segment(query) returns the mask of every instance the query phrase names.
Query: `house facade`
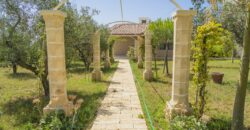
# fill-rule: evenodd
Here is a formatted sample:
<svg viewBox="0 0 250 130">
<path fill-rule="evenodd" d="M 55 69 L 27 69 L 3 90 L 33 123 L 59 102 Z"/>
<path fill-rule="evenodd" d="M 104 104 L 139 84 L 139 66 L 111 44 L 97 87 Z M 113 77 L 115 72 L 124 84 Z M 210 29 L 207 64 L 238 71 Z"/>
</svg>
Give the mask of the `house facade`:
<svg viewBox="0 0 250 130">
<path fill-rule="evenodd" d="M 139 36 L 140 37 L 144 39 L 144 33 L 147 28 L 149 24 L 149 20 L 144 18 L 141 18 L 139 23 L 128 23 L 116 24 L 111 27 L 111 35 L 115 36 L 119 36 L 120 38 L 116 40 L 113 46 L 114 57 L 115 56 L 126 56 L 130 47 L 132 47 L 136 48 L 137 51 L 138 49 L 139 44 L 137 41 Z M 164 59 L 165 55 L 166 57 L 166 52 L 168 52 L 168 59 L 169 58 L 171 59 L 173 55 L 173 49 L 172 44 L 168 44 L 168 51 L 166 49 L 166 44 L 163 44 L 163 45 L 157 48 L 156 53 L 157 59 Z"/>
</svg>

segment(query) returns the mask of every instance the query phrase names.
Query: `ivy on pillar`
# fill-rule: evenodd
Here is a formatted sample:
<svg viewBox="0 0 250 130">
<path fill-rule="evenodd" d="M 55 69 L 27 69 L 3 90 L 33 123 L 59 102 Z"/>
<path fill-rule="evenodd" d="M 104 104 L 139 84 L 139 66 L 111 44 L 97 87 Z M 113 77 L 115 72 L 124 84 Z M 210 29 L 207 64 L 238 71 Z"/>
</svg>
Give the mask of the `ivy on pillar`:
<svg viewBox="0 0 250 130">
<path fill-rule="evenodd" d="M 135 39 L 134 42 L 134 57 L 136 61 L 138 57 L 138 44 L 139 44 L 137 39 Z"/>
<path fill-rule="evenodd" d="M 114 45 L 110 46 L 110 50 L 111 54 L 110 53 L 111 58 L 110 56 L 110 60 L 113 64 L 115 61 L 114 50 L 114 46 L 112 46 Z"/>
<path fill-rule="evenodd" d="M 179 10 L 174 14 L 173 18 L 174 20 L 174 45 L 173 68 L 172 89 L 172 93 L 171 100 L 167 103 L 166 116 L 171 117 L 176 114 L 179 115 L 184 114 L 188 115 L 192 113 L 192 109 L 189 103 L 189 96 L 188 94 L 189 82 L 190 62 L 191 38 L 193 26 L 193 16 L 196 14 L 195 11 L 185 10 Z"/>
<path fill-rule="evenodd" d="M 93 61 L 94 69 L 92 73 L 92 80 L 95 81 L 101 81 L 102 75 L 101 67 L 100 62 L 100 33 L 99 31 L 95 31 L 97 32 L 91 36 L 93 37 L 91 38 L 93 46 Z"/>
<path fill-rule="evenodd" d="M 46 32 L 47 44 L 48 67 L 48 74 L 50 90 L 50 99 L 49 103 L 43 110 L 45 114 L 49 113 L 56 110 L 64 110 L 65 114 L 67 115 L 71 115 L 73 111 L 73 106 L 72 102 L 69 102 L 67 96 L 66 83 L 67 85 L 66 73 L 65 60 L 65 56 L 64 35 L 64 21 L 66 16 L 67 15 L 60 11 L 51 10 L 41 11 L 41 15 L 42 15 L 45 21 Z"/>
<path fill-rule="evenodd" d="M 149 81 L 151 81 L 153 79 L 152 66 L 152 46 L 151 42 L 152 38 L 152 34 L 148 29 L 145 33 L 145 69 L 143 75 L 144 80 Z"/>
<path fill-rule="evenodd" d="M 143 68 L 143 54 L 142 56 L 143 53 L 141 48 L 143 44 L 144 39 L 143 38 L 142 36 L 137 36 L 138 45 L 137 46 L 138 57 L 137 58 L 137 64 L 138 68 Z"/>
<path fill-rule="evenodd" d="M 109 54 L 110 56 L 109 51 L 110 51 L 108 47 L 105 51 L 105 62 L 104 67 L 106 68 L 110 68 L 111 65 L 110 58 Z"/>
</svg>

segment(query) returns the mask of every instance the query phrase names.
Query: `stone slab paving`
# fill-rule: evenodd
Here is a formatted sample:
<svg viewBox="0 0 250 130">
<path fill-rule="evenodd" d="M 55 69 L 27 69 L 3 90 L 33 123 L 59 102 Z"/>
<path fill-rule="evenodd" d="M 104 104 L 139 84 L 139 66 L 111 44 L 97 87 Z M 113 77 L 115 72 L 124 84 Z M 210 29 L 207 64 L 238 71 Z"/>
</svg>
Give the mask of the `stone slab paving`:
<svg viewBox="0 0 250 130">
<path fill-rule="evenodd" d="M 98 111 L 97 116 L 97 117 L 94 122 L 92 127 L 91 130 L 147 130 L 147 126 L 145 120 L 140 118 L 139 119 L 139 115 L 143 114 L 142 110 L 138 96 L 131 68 L 128 59 L 123 58 L 119 58 L 119 63 L 118 68 L 113 77 L 110 86 L 109 86 L 107 94 L 102 102 L 102 104 Z"/>
</svg>

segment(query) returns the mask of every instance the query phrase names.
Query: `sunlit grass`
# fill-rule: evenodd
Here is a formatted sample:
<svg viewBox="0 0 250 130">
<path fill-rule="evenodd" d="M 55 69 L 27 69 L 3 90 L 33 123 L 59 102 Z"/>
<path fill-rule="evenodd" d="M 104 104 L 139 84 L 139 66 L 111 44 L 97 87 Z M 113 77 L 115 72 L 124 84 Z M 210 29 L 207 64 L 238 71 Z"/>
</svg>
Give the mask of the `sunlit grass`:
<svg viewBox="0 0 250 130">
<path fill-rule="evenodd" d="M 207 86 L 208 96 L 208 101 L 205 114 L 213 118 L 217 121 L 223 123 L 220 125 L 224 125 L 230 123 L 235 95 L 236 88 L 235 85 L 239 78 L 239 73 L 240 61 L 236 60 L 233 64 L 230 60 L 214 60 L 209 62 L 209 72 L 222 72 L 225 74 L 223 82 L 221 85 L 213 83 L 210 79 Z M 142 102 L 142 92 L 145 98 L 148 109 L 154 124 L 155 129 L 160 129 L 164 130 L 168 128 L 168 123 L 165 118 L 165 113 L 164 111 L 166 107 L 166 102 L 170 100 L 171 96 L 171 85 L 172 81 L 171 76 L 167 77 L 162 71 L 164 66 L 163 61 L 157 61 L 158 71 L 158 77 L 152 82 L 145 82 L 142 77 L 143 73 L 143 69 L 138 69 L 136 63 L 131 61 L 131 66 L 135 77 L 139 83 L 143 91 L 139 91 L 140 99 Z M 250 127 L 250 87 L 249 85 L 247 92 L 246 102 L 245 109 L 245 125 Z M 190 103 L 194 104 L 195 96 L 195 90 L 190 79 L 189 96 Z M 172 60 L 169 63 L 170 73 L 172 70 Z M 148 126 L 151 125 L 146 117 Z M 138 83 L 137 85 L 138 90 L 140 90 Z M 144 109 L 145 113 L 145 106 Z"/>
<path fill-rule="evenodd" d="M 0 68 L 0 129 L 7 130 L 20 130 L 26 125 L 30 123 L 35 127 L 39 122 L 41 116 L 37 109 L 41 110 L 47 104 L 47 100 L 43 98 L 40 98 L 43 93 L 40 84 L 39 80 L 30 72 L 24 69 L 20 68 L 18 70 L 18 74 L 13 76 L 11 68 Z M 81 127 L 85 129 L 90 126 L 95 117 L 96 112 L 99 106 L 101 100 L 105 94 L 109 84 L 112 75 L 115 71 L 117 67 L 118 63 L 113 64 L 111 68 L 107 70 L 103 70 L 103 82 L 91 82 L 91 71 L 86 71 L 83 66 L 82 62 L 76 62 L 72 67 L 68 69 L 68 73 L 67 76 L 68 80 L 67 85 L 68 95 L 71 94 L 77 95 L 78 98 L 84 99 L 84 103 L 83 103 L 79 113 L 83 116 L 82 123 Z M 43 101 L 40 108 L 36 108 L 32 102 L 34 98 L 39 98 Z M 1 112 L 3 113 L 1 116 Z"/>
</svg>

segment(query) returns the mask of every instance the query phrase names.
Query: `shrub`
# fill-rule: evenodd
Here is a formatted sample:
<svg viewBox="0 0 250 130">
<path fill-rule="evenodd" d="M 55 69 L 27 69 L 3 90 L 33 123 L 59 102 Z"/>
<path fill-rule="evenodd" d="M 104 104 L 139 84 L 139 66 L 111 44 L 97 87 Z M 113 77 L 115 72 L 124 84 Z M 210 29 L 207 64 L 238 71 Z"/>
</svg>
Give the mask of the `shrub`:
<svg viewBox="0 0 250 130">
<path fill-rule="evenodd" d="M 173 130 L 208 130 L 208 129 L 205 124 L 199 121 L 193 116 L 177 116 L 172 120 L 170 122 L 170 128 L 168 129 Z"/>
<path fill-rule="evenodd" d="M 207 97 L 207 92 L 206 88 L 208 79 L 208 65 L 209 57 L 213 56 L 215 57 L 224 55 L 227 56 L 229 52 L 230 55 L 233 48 L 233 45 L 231 41 L 231 33 L 228 31 L 222 28 L 222 25 L 214 21 L 210 21 L 205 24 L 201 26 L 198 27 L 196 35 L 194 39 L 192 48 L 194 61 L 193 66 L 194 75 L 192 80 L 193 80 L 194 85 L 196 88 L 196 98 L 195 103 L 196 115 L 200 118 L 201 118 L 205 110 L 206 103 Z"/>
<path fill-rule="evenodd" d="M 231 119 L 225 118 L 226 117 L 221 117 L 219 118 L 221 119 L 217 118 L 218 119 L 214 118 L 209 122 L 207 123 L 207 127 L 212 130 L 230 130 L 231 128 Z"/>
<path fill-rule="evenodd" d="M 0 118 L 3 114 L 3 113 L 0 109 Z"/>
<path fill-rule="evenodd" d="M 35 130 L 35 129 L 33 125 L 34 124 L 29 123 L 27 124 L 26 124 L 21 128 L 24 130 Z M 0 130 L 1 130 L 1 129 L 0 128 Z"/>
<path fill-rule="evenodd" d="M 56 130 L 63 129 L 67 130 L 65 129 L 70 129 L 71 127 L 70 121 L 71 122 L 72 122 L 72 118 L 68 117 L 67 118 L 62 110 L 58 110 L 60 111 L 56 111 L 47 115 L 40 120 L 40 124 L 39 124 L 41 129 L 46 130 Z"/>
<path fill-rule="evenodd" d="M 127 55 L 131 61 L 132 60 L 135 61 L 136 59 L 135 52 L 135 48 L 133 47 L 129 47 L 129 49 L 127 53 Z"/>
</svg>

